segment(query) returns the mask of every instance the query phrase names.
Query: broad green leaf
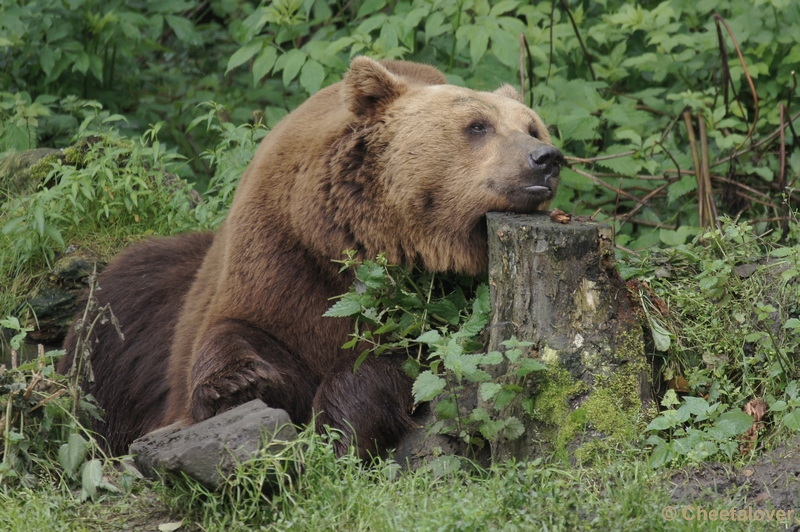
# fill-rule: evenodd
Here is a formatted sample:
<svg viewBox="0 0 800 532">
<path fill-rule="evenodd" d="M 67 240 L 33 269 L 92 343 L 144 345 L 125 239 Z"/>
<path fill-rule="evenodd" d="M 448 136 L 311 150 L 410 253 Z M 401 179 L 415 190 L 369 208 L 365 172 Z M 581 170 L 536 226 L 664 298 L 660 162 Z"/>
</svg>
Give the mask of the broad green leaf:
<svg viewBox="0 0 800 532">
<path fill-rule="evenodd" d="M 576 109 L 571 113 L 558 117 L 557 123 L 563 139 L 576 140 L 590 140 L 595 138 L 597 134 L 597 130 L 600 124 L 599 118 L 591 116 L 588 112 L 582 109 Z"/>
<path fill-rule="evenodd" d="M 282 56 L 286 58 L 283 68 L 283 75 L 282 77 L 284 85 L 288 87 L 291 82 L 297 76 L 306 60 L 306 53 L 296 49 L 293 49 Z"/>
<path fill-rule="evenodd" d="M 783 327 L 787 329 L 800 329 L 800 319 L 794 318 L 790 318 L 785 322 Z"/>
<path fill-rule="evenodd" d="M 800 430 L 800 409 L 795 409 L 788 413 L 783 416 L 782 420 L 786 427 L 792 430 Z"/>
<path fill-rule="evenodd" d="M 253 76 L 254 86 L 266 76 L 270 72 L 274 65 L 277 57 L 277 50 L 271 46 L 266 46 L 261 52 L 258 57 L 254 60 L 252 69 L 253 71 Z M 228 72 L 231 69 L 229 64 Z"/>
<path fill-rule="evenodd" d="M 682 226 L 674 231 L 666 229 L 660 229 L 659 236 L 662 242 L 672 247 L 678 246 L 684 244 L 686 241 L 687 237 L 698 235 L 701 229 L 689 226 Z"/>
<path fill-rule="evenodd" d="M 34 227 L 39 234 L 43 236 L 44 234 L 45 224 L 43 207 L 39 204 L 36 204 L 33 209 L 34 221 Z"/>
<path fill-rule="evenodd" d="M 706 414 L 709 408 L 709 404 L 705 399 L 696 397 L 688 396 L 684 398 L 684 402 L 679 409 L 693 415 L 698 416 Z"/>
<path fill-rule="evenodd" d="M 2 233 L 5 234 L 9 234 L 13 232 L 25 221 L 25 217 L 18 217 L 10 220 L 3 228 Z"/>
<path fill-rule="evenodd" d="M 517 396 L 517 392 L 513 390 L 506 386 L 504 386 L 502 390 L 499 391 L 495 397 L 494 408 L 500 410 L 506 406 Z"/>
<path fill-rule="evenodd" d="M 525 432 L 525 428 L 519 419 L 513 416 L 511 416 L 505 420 L 505 426 L 502 431 L 505 438 L 509 440 L 513 440 L 519 438 Z"/>
<path fill-rule="evenodd" d="M 361 5 L 355 19 L 360 19 L 367 15 L 379 10 L 383 8 L 386 4 L 386 0 L 365 0 Z"/>
<path fill-rule="evenodd" d="M 753 417 L 739 410 L 736 411 L 730 411 L 722 414 L 717 418 L 713 427 L 708 430 L 708 434 L 717 439 L 722 440 L 736 436 L 745 432 L 753 425 Z"/>
<path fill-rule="evenodd" d="M 230 58 L 227 65 L 226 74 L 235 68 L 245 63 L 262 49 L 262 41 L 258 40 L 255 40 L 248 43 L 235 52 Z M 274 52 L 274 48 L 269 47 L 267 50 L 272 49 Z M 273 58 L 273 64 L 275 59 Z"/>
<path fill-rule="evenodd" d="M 697 178 L 692 174 L 684 173 L 680 179 L 667 187 L 667 197 L 668 203 L 672 203 L 677 199 L 684 196 L 697 189 Z"/>
<path fill-rule="evenodd" d="M 534 371 L 542 371 L 547 369 L 547 366 L 540 361 L 536 359 L 530 358 L 524 358 L 520 363 L 520 367 L 517 372 L 516 372 L 518 376 L 523 377 Z"/>
<path fill-rule="evenodd" d="M 81 477 L 81 486 L 86 495 L 93 500 L 97 497 L 97 490 L 103 482 L 102 477 L 103 472 L 102 468 L 102 464 L 98 459 L 94 459 L 87 462 L 83 465 Z M 85 500 L 86 496 L 81 498 Z"/>
<path fill-rule="evenodd" d="M 429 345 L 439 342 L 442 338 L 441 334 L 436 330 L 429 330 L 421 335 L 415 339 L 416 342 L 423 343 Z"/>
<path fill-rule="evenodd" d="M 778 400 L 771 405 L 769 410 L 774 412 L 778 412 L 786 410 L 788 408 L 788 404 L 784 401 L 782 400 Z"/>
<path fill-rule="evenodd" d="M 412 392 L 416 403 L 419 403 L 431 400 L 440 394 L 444 389 L 446 383 L 445 380 L 438 376 L 433 374 L 429 371 L 424 371 L 418 376 L 413 385 Z"/>
<path fill-rule="evenodd" d="M 443 300 L 435 301 L 425 306 L 425 309 L 432 315 L 442 318 L 455 326 L 459 321 L 459 311 L 451 301 L 444 299 Z"/>
<path fill-rule="evenodd" d="M 597 164 L 613 171 L 613 172 L 629 176 L 635 176 L 641 168 L 641 163 L 630 155 L 608 159 L 597 160 Z M 630 151 L 629 147 L 618 145 L 611 147 L 600 155 L 615 155 Z"/>
<path fill-rule="evenodd" d="M 76 433 L 71 433 L 66 443 L 62 444 L 59 449 L 58 456 L 59 462 L 69 477 L 75 478 L 78 468 L 84 462 L 88 449 L 88 442 L 80 435 Z"/>
<path fill-rule="evenodd" d="M 458 407 L 456 402 L 449 399 L 437 401 L 436 408 L 436 414 L 437 418 L 442 420 L 447 419 L 453 419 L 457 416 L 458 412 Z"/>
<path fill-rule="evenodd" d="M 40 64 L 45 75 L 49 77 L 55 64 L 55 56 L 52 49 L 47 46 L 42 46 L 39 50 L 39 56 Z"/>
<path fill-rule="evenodd" d="M 481 26 L 475 26 L 470 38 L 470 47 L 469 45 L 471 59 L 473 65 L 477 65 L 486 52 L 488 45 L 490 34 L 488 28 Z"/>
<path fill-rule="evenodd" d="M 649 322 L 656 351 L 660 351 L 665 352 L 670 348 L 671 340 L 669 332 L 654 319 L 650 318 Z"/>
<path fill-rule="evenodd" d="M 481 384 L 480 389 L 481 396 L 484 401 L 489 401 L 493 399 L 502 389 L 502 384 L 486 382 Z"/>
<path fill-rule="evenodd" d="M 362 306 L 358 297 L 356 294 L 346 294 L 322 315 L 326 317 L 347 317 L 356 315 L 361 313 Z"/>
<path fill-rule="evenodd" d="M 497 28 L 492 31 L 491 36 L 492 52 L 502 64 L 510 68 L 519 68 L 519 60 L 520 46 L 519 37 L 515 36 L 504 30 Z"/>
</svg>

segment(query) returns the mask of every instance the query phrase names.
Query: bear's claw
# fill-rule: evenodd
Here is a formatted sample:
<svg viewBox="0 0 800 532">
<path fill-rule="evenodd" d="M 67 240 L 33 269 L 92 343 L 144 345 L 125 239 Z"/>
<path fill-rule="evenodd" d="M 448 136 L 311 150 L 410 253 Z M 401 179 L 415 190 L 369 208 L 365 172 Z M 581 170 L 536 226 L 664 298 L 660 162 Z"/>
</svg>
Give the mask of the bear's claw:
<svg viewBox="0 0 800 532">
<path fill-rule="evenodd" d="M 273 366 L 257 357 L 253 357 L 228 366 L 225 371 L 210 376 L 194 388 L 192 393 L 190 414 L 194 422 L 199 422 L 236 406 L 257 398 L 262 398 L 268 387 L 280 386 L 280 377 Z"/>
</svg>

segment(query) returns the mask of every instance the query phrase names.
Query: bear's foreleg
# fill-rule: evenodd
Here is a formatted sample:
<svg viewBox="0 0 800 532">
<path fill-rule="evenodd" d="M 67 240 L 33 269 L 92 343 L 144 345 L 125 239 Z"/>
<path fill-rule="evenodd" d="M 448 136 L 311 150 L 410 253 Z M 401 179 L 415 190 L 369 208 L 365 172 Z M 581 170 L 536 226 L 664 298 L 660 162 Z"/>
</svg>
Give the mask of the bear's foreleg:
<svg viewBox="0 0 800 532">
<path fill-rule="evenodd" d="M 349 358 L 340 362 L 336 368 L 323 380 L 314 398 L 313 407 L 316 417 L 316 430 L 323 433 L 326 426 L 341 431 L 343 438 L 333 444 L 338 455 L 343 455 L 351 444 L 355 445 L 360 458 L 365 460 L 395 446 L 406 432 L 417 426 L 410 416 L 413 410 L 412 381 L 405 373 L 400 364 L 405 355 L 399 356 L 384 355 L 379 357 L 368 357 L 354 374 L 354 360 Z"/>
<path fill-rule="evenodd" d="M 206 334 L 198 352 L 191 376 L 190 416 L 193 422 L 199 422 L 231 408 L 257 398 L 262 400 L 270 407 L 286 410 L 294 423 L 308 422 L 316 383 L 310 382 L 311 373 L 303 362 L 289 351 L 281 342 L 265 331 L 247 322 L 229 319 L 217 323 Z"/>
</svg>

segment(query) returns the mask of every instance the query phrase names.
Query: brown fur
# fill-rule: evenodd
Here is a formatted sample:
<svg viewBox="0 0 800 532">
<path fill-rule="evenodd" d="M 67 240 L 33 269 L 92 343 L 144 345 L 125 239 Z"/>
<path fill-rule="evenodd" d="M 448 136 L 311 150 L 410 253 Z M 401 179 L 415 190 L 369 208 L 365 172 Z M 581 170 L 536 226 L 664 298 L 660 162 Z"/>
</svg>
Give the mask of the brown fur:
<svg viewBox="0 0 800 532">
<path fill-rule="evenodd" d="M 117 382 L 131 377 L 132 358 L 157 357 L 161 364 L 167 353 L 144 355 L 143 345 L 172 340 L 165 383 L 159 366 L 151 375 L 159 392 L 167 391 L 167 408 L 141 403 L 141 395 L 100 400 L 107 411 L 124 403 L 137 412 L 114 412 L 115 419 L 129 415 L 153 420 L 150 424 L 134 423 L 114 442 L 131 441 L 135 432 L 174 422 L 194 423 L 255 397 L 289 412 L 294 422 L 307 422 L 316 411 L 318 426 L 328 425 L 344 432 L 338 451 L 343 452 L 355 432 L 361 457 L 393 445 L 411 424 L 411 383 L 391 357 L 369 358 L 353 375 L 354 352 L 341 349 L 353 327 L 349 320 L 322 318 L 333 297 L 345 292 L 353 281 L 352 274 L 341 275 L 332 260 L 341 258 L 343 249 L 355 249 L 363 259 L 384 252 L 392 263 L 417 264 L 434 271 L 483 272 L 488 264 L 484 214 L 489 211 L 531 212 L 553 198 L 563 157 L 550 143 L 546 127 L 508 85 L 491 94 L 445 85 L 444 75 L 429 66 L 400 62 L 379 63 L 359 56 L 341 82 L 319 92 L 278 124 L 266 137 L 243 176 L 228 217 L 201 260 L 202 249 L 188 257 L 179 236 L 175 248 L 150 261 L 181 262 L 179 280 L 146 283 L 145 290 L 176 293 L 161 304 L 175 312 L 181 295 L 187 293 L 174 329 L 149 328 L 150 339 L 117 352 L 101 344 L 93 356 L 94 365 L 106 365 L 104 375 Z M 113 307 L 126 306 L 125 314 L 151 313 L 158 304 L 142 296 L 111 301 Z M 134 267 L 145 248 L 122 256 L 100 282 L 115 282 L 130 261 Z M 187 279 L 193 267 L 197 269 L 189 289 Z M 110 424 L 105 434 L 117 429 Z"/>
</svg>

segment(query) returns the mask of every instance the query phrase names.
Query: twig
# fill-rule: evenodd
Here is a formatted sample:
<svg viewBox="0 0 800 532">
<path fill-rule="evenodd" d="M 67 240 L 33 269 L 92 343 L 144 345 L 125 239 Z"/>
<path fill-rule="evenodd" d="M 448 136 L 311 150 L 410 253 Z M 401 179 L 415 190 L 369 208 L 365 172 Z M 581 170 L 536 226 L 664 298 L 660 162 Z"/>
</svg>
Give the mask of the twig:
<svg viewBox="0 0 800 532">
<path fill-rule="evenodd" d="M 567 156 L 565 158 L 568 162 L 573 163 L 590 164 L 598 161 L 619 158 L 629 156 L 637 153 L 638 150 L 632 150 L 616 154 L 605 155 L 596 157 L 588 158 L 582 158 Z"/>
<path fill-rule="evenodd" d="M 551 0 L 550 24 L 549 31 L 550 36 L 549 43 L 550 48 L 549 59 L 547 77 L 545 81 L 545 85 L 548 85 L 550 75 L 553 62 L 554 48 L 553 37 L 554 15 L 556 0 Z"/>
<path fill-rule="evenodd" d="M 31 408 L 30 413 L 36 410 L 39 408 L 44 406 L 50 402 L 67 393 L 67 388 L 62 388 L 53 394 L 47 397 L 38 403 L 38 404 Z"/>
<path fill-rule="evenodd" d="M 624 252 L 629 253 L 638 257 L 640 256 L 639 254 L 634 251 L 630 249 L 615 243 L 615 247 L 620 250 Z"/>
<path fill-rule="evenodd" d="M 712 193 L 710 175 L 708 142 L 705 121 L 702 111 L 698 111 L 698 119 L 701 148 L 701 164 L 703 183 L 703 190 L 704 194 L 697 199 L 703 202 L 704 206 L 703 210 L 706 216 L 705 220 L 701 217 L 700 222 L 703 227 L 714 225 L 720 228 L 715 202 Z"/>
<path fill-rule="evenodd" d="M 526 51 L 527 57 L 528 80 L 529 92 L 528 106 L 532 108 L 534 104 L 534 93 L 533 91 L 534 81 L 533 60 L 527 40 L 521 32 L 521 39 Z"/>
<path fill-rule="evenodd" d="M 630 222 L 638 225 L 642 225 L 650 227 L 658 228 L 662 228 L 671 230 L 675 230 L 676 228 L 675 226 L 641 219 L 635 218 L 631 218 Z"/>
<path fill-rule="evenodd" d="M 780 135 L 780 127 L 760 141 L 740 151 L 736 152 L 729 156 L 719 160 L 710 165 L 712 168 L 745 154 L 770 142 Z M 790 118 L 790 124 L 800 118 L 800 112 L 799 112 Z"/>
<path fill-rule="evenodd" d="M 596 77 L 592 66 L 591 57 L 582 39 L 576 23 L 567 4 L 566 0 L 560 0 L 562 7 L 566 10 L 576 36 L 583 52 L 584 57 L 587 63 L 593 81 L 596 81 Z"/>
<path fill-rule="evenodd" d="M 711 179 L 722 182 L 734 185 L 750 192 L 751 193 L 759 195 L 767 198 L 771 197 L 767 194 L 759 191 L 749 186 L 731 179 L 721 176 L 713 176 L 712 174 Z"/>
<path fill-rule="evenodd" d="M 793 79 L 793 86 L 787 99 L 786 108 L 786 112 L 787 116 L 791 116 L 791 101 L 795 91 L 797 87 L 797 77 L 795 71 L 791 71 L 791 75 Z M 797 146 L 799 142 L 798 135 L 794 128 L 792 121 L 789 121 L 789 127 L 793 135 L 794 143 Z"/>
<path fill-rule="evenodd" d="M 610 185 L 601 180 L 593 175 L 574 167 L 570 167 L 571 170 L 577 173 L 586 177 L 590 178 L 594 183 L 604 187 L 612 191 L 617 194 L 620 194 L 636 202 L 637 203 L 644 203 L 636 197 L 624 191 Z"/>
<path fill-rule="evenodd" d="M 642 199 L 642 203 L 638 204 L 632 208 L 630 212 L 618 217 L 614 217 L 621 220 L 620 227 L 626 223 L 637 211 L 641 209 L 644 204 L 650 199 L 668 187 L 670 183 L 667 183 L 660 186 L 653 190 Z"/>
<path fill-rule="evenodd" d="M 526 93 L 525 84 L 524 57 L 525 55 L 525 38 L 524 33 L 520 33 L 520 41 L 519 64 L 520 88 L 520 93 L 522 96 L 524 102 Z"/>
<path fill-rule="evenodd" d="M 734 191 L 734 193 L 739 196 L 755 203 L 759 203 L 760 204 L 776 210 L 779 208 L 772 203 L 758 198 L 753 197 L 739 190 Z"/>
<path fill-rule="evenodd" d="M 717 23 L 721 22 L 725 27 L 729 34 L 733 42 L 746 78 L 751 90 L 754 102 L 754 116 L 751 127 L 749 127 L 747 137 L 745 138 L 740 146 L 744 144 L 747 140 L 751 138 L 756 127 L 759 114 L 759 104 L 756 89 L 747 69 L 747 66 L 737 41 L 732 31 L 727 23 L 720 15 L 715 13 L 714 18 Z"/>
<path fill-rule="evenodd" d="M 780 167 L 778 181 L 779 188 L 783 188 L 785 181 L 786 152 L 785 145 L 785 125 L 784 121 L 785 107 L 782 103 L 779 106 L 780 139 L 779 152 Z"/>
<path fill-rule="evenodd" d="M 686 127 L 694 164 L 694 170 L 698 187 L 697 191 L 699 199 L 704 194 L 702 173 L 701 166 L 701 162 L 699 156 L 696 139 L 692 123 L 692 119 L 690 111 L 688 109 L 683 112 L 683 116 Z M 698 200 L 698 211 L 700 224 L 703 225 L 704 216 L 703 209 L 703 202 Z"/>
<path fill-rule="evenodd" d="M 662 139 L 658 141 L 654 141 L 653 145 L 653 149 L 651 151 L 651 156 L 653 155 L 654 147 L 657 143 L 660 146 L 675 165 L 677 170 L 678 180 L 682 179 L 682 177 L 678 162 L 672 155 L 670 151 L 663 145 L 663 135 Z"/>
</svg>

